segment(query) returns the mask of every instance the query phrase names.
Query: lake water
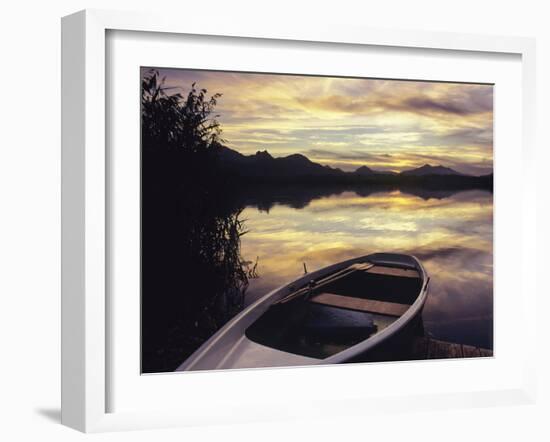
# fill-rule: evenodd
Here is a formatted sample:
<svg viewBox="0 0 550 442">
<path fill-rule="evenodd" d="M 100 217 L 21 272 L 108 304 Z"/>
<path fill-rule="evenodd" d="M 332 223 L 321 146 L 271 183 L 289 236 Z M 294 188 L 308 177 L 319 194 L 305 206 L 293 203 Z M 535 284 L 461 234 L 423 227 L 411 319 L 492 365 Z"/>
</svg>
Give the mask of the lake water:
<svg viewBox="0 0 550 442">
<path fill-rule="evenodd" d="M 487 191 L 473 190 L 455 193 L 421 191 L 408 193 L 403 191 L 394 190 L 365 194 L 349 191 L 311 198 L 299 204 L 280 202 L 267 206 L 248 204 L 242 214 L 248 232 L 242 238 L 241 248 L 243 259 L 257 263 L 258 278 L 251 280 L 246 296 L 247 305 L 272 289 L 290 282 L 303 274 L 305 263 L 309 272 L 346 259 L 377 252 L 397 252 L 414 254 L 422 261 L 430 276 L 430 293 L 424 309 L 423 318 L 425 331 L 433 338 L 493 349 L 493 194 Z"/>
</svg>

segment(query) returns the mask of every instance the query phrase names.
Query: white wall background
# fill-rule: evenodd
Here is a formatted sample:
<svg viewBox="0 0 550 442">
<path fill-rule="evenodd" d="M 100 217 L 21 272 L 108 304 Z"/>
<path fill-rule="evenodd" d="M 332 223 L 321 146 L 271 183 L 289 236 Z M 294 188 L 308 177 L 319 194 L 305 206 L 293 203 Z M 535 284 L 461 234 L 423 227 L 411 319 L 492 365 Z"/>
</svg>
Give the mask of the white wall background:
<svg viewBox="0 0 550 442">
<path fill-rule="evenodd" d="M 48 440 L 71 441 L 92 437 L 96 440 L 147 440 L 163 438 L 167 440 L 252 440 L 273 441 L 307 439 L 336 440 L 345 438 L 404 440 L 550 440 L 549 325 L 539 323 L 540 371 L 540 398 L 537 405 L 486 409 L 412 413 L 318 422 L 300 422 L 137 432 L 87 436 L 59 426 L 60 283 L 60 17 L 86 7 L 134 10 L 160 10 L 181 16 L 181 20 L 208 20 L 209 15 L 220 15 L 229 20 L 253 20 L 285 23 L 298 22 L 346 23 L 381 28 L 419 29 L 537 37 L 538 48 L 538 165 L 540 201 L 540 260 L 548 242 L 548 234 L 542 231 L 542 225 L 550 225 L 546 200 L 550 143 L 546 128 L 550 121 L 549 101 L 550 57 L 550 14 L 543 1 L 525 0 L 516 2 L 465 0 L 451 2 L 425 0 L 376 2 L 339 0 L 333 2 L 286 0 L 268 2 L 240 0 L 177 1 L 109 0 L 61 0 L 46 2 L 19 0 L 4 3 L 0 16 L 0 340 L 0 440 Z M 540 312 L 549 307 L 547 288 L 540 286 Z"/>
</svg>

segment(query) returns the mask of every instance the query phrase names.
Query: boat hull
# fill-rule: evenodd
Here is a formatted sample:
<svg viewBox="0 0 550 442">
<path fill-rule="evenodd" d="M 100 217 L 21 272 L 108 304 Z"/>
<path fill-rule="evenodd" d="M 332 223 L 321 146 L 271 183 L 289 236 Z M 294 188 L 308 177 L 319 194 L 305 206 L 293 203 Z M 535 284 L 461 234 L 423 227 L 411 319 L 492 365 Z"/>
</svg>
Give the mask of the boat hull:
<svg viewBox="0 0 550 442">
<path fill-rule="evenodd" d="M 352 259 L 338 263 L 308 274 L 263 296 L 232 319 L 175 370 L 177 371 L 233 369 L 248 368 L 292 366 L 300 366 L 354 362 L 365 359 L 369 353 L 381 348 L 383 344 L 395 342 L 415 327 L 419 319 L 428 293 L 428 275 L 418 259 L 410 255 L 386 253 L 377 253 Z M 296 292 L 298 288 L 305 286 L 312 280 L 321 280 L 352 265 L 366 262 L 382 265 L 397 266 L 416 270 L 421 280 L 421 287 L 418 295 L 408 310 L 388 327 L 370 337 L 335 354 L 324 358 L 311 357 L 278 350 L 252 341 L 246 334 L 247 329 L 273 305 Z"/>
</svg>

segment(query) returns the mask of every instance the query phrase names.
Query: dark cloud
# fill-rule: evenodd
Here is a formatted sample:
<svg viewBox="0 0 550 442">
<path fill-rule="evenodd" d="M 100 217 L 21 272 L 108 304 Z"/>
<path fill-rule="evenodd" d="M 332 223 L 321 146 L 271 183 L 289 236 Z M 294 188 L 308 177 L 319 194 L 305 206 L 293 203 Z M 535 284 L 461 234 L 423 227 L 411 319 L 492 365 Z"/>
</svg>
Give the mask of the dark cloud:
<svg viewBox="0 0 550 442">
<path fill-rule="evenodd" d="M 438 101 L 427 98 L 419 97 L 412 97 L 397 105 L 396 107 L 407 110 L 425 112 L 425 111 L 439 113 L 449 113 L 459 115 L 467 115 L 472 113 L 471 109 L 461 106 L 456 103 L 439 100 Z"/>
<path fill-rule="evenodd" d="M 493 106 L 493 97 L 492 88 L 488 86 L 471 86 L 439 96 L 431 96 L 425 93 L 414 94 L 409 90 L 405 95 L 386 95 L 376 96 L 368 94 L 361 96 L 335 95 L 320 97 L 298 97 L 297 102 L 305 106 L 309 106 L 327 111 L 340 112 L 353 114 L 360 113 L 376 113 L 390 110 L 428 115 L 443 115 L 448 114 L 458 116 L 467 116 L 482 113 L 492 112 Z"/>
<path fill-rule="evenodd" d="M 478 127 L 468 127 L 459 129 L 439 137 L 447 143 L 445 144 L 456 145 L 469 145 L 488 146 L 492 146 L 493 140 L 492 126 L 480 128 Z"/>
<path fill-rule="evenodd" d="M 339 150 L 319 149 L 315 148 L 309 150 L 312 157 L 320 157 L 329 159 L 333 159 L 349 161 L 364 161 L 366 165 L 369 161 L 380 162 L 387 161 L 388 155 L 386 154 L 379 154 L 366 152 L 362 150 L 347 149 L 345 150 Z"/>
<path fill-rule="evenodd" d="M 388 132 L 389 129 L 378 126 L 370 126 L 344 125 L 337 128 L 316 127 L 284 130 L 280 129 L 264 128 L 251 128 L 249 129 L 245 128 L 240 131 L 243 133 L 262 133 L 266 135 L 272 135 L 276 136 L 281 135 L 285 136 L 290 135 L 302 138 L 314 137 L 332 139 L 332 138 L 339 139 L 343 137 L 352 137 L 358 135 L 362 135 Z"/>
</svg>

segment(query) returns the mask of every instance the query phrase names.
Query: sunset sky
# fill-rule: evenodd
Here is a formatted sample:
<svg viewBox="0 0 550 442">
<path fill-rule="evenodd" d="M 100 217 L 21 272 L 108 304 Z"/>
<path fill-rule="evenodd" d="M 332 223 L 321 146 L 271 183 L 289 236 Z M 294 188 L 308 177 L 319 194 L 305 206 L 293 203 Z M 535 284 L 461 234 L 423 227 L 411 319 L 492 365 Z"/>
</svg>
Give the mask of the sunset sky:
<svg viewBox="0 0 550 442">
<path fill-rule="evenodd" d="M 461 172 L 476 175 L 491 173 L 493 165 L 493 86 L 487 85 L 341 78 L 184 70 L 180 69 L 159 69 L 161 77 L 166 75 L 166 85 L 178 88 L 171 91 L 185 94 L 194 81 L 199 87 L 208 89 L 208 94 L 222 93 L 217 109 L 226 145 L 244 154 L 253 154 L 259 150 L 267 150 L 276 157 L 299 153 L 305 155 L 313 161 L 350 171 L 364 164 L 374 169 L 399 171 L 420 166 L 426 163 L 451 167 Z"/>
</svg>

